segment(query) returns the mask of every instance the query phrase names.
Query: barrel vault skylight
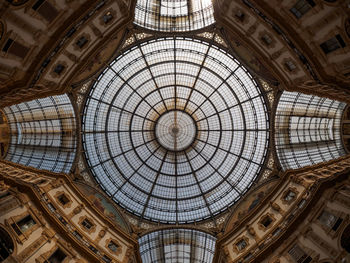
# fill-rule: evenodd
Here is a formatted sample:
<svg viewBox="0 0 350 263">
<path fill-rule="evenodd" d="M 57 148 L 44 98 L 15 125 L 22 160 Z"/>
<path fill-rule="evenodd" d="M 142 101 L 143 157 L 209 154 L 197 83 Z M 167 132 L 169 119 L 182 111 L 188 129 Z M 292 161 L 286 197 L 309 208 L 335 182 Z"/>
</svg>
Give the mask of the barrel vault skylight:
<svg viewBox="0 0 350 263">
<path fill-rule="evenodd" d="M 214 256 L 216 238 L 206 233 L 189 229 L 167 229 L 163 230 L 152 232 L 143 236 L 139 239 L 141 257 L 143 262 L 162 263 L 166 262 L 183 263 L 212 263 Z"/>
<path fill-rule="evenodd" d="M 211 0 L 138 0 L 135 9 L 135 18 L 134 23 L 144 28 L 157 31 L 172 32 L 180 32 L 196 30 L 206 27 L 214 23 L 214 12 L 212 2 Z"/>
<path fill-rule="evenodd" d="M 299 168 L 335 159 L 347 153 L 342 142 L 341 135 L 341 120 L 346 104 L 342 102 L 296 92 L 290 92 L 284 91 L 280 99 L 277 107 L 275 123 L 275 133 L 276 149 L 277 155 L 284 170 Z"/>
<path fill-rule="evenodd" d="M 62 172 L 66 173 L 70 172 L 73 162 L 74 162 L 77 139 L 75 134 L 76 128 L 74 109 L 68 96 L 66 95 L 59 95 L 30 101 L 10 106 L 3 109 L 9 124 L 11 139 L 8 151 L 5 159 L 9 161 L 24 165 L 55 172 Z"/>
<path fill-rule="evenodd" d="M 255 81 L 246 69 L 237 60 L 224 50 L 207 42 L 193 38 L 170 37 L 150 40 L 135 45 L 116 58 L 100 75 L 88 94 L 83 116 L 83 145 L 88 163 L 95 178 L 108 195 L 117 203 L 132 213 L 142 218 L 163 223 L 189 223 L 213 217 L 234 204 L 250 188 L 262 169 L 267 152 L 269 137 L 268 115 L 263 96 Z"/>
</svg>

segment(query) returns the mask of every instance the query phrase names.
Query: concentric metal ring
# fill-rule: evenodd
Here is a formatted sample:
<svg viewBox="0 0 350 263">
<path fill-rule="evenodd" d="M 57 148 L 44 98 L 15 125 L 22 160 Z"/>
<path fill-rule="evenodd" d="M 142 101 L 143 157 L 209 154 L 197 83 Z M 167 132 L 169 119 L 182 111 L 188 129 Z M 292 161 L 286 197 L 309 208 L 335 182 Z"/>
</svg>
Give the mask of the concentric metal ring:
<svg viewBox="0 0 350 263">
<path fill-rule="evenodd" d="M 151 40 L 137 45 L 126 51 L 108 66 L 95 83 L 88 96 L 84 111 L 83 122 L 83 144 L 87 160 L 93 174 L 100 185 L 113 200 L 132 213 L 146 219 L 167 223 L 187 223 L 212 217 L 233 205 L 250 187 L 260 172 L 267 153 L 269 133 L 267 112 L 264 99 L 256 83 L 244 67 L 228 53 L 212 44 L 200 40 L 177 37 Z M 175 112 L 178 117 L 175 125 L 174 116 Z"/>
<path fill-rule="evenodd" d="M 178 110 L 173 110 L 164 114 L 160 116 L 156 123 L 155 128 L 155 136 L 159 144 L 165 148 L 171 151 L 182 151 L 188 148 L 194 142 L 197 132 L 197 127 L 193 119 L 190 115 L 185 112 Z"/>
</svg>

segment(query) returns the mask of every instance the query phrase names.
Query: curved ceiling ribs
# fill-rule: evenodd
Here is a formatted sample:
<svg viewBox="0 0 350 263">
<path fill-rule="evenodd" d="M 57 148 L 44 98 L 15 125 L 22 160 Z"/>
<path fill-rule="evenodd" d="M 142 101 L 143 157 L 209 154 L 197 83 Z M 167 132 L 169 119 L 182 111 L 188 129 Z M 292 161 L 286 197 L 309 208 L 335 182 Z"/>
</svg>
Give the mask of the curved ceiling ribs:
<svg viewBox="0 0 350 263">
<path fill-rule="evenodd" d="M 272 253 L 271 248 L 278 247 L 277 241 L 299 225 L 308 208 L 317 203 L 315 199 L 328 182 L 344 181 L 350 165 L 342 136 L 343 114 L 350 100 L 349 82 L 350 68 L 350 38 L 345 20 L 348 14 L 346 0 L 335 4 L 317 0 L 301 13 L 294 14 L 295 1 L 216 0 L 213 7 L 211 0 L 157 0 L 44 1 L 51 9 L 52 18 L 40 11 L 40 3 L 34 0 L 8 1 L 0 5 L 0 105 L 12 135 L 6 158 L 12 162 L 60 173 L 75 173 L 61 176 L 66 178 L 65 190 L 77 187 L 71 180 L 87 180 L 96 187 L 100 186 L 108 196 L 100 193 L 107 203 L 113 201 L 119 205 L 111 219 L 111 214 L 99 214 L 97 218 L 108 221 L 118 218 L 131 233 L 121 232 L 122 239 L 101 245 L 106 229 L 99 230 L 95 248 L 87 234 L 80 240 L 71 227 L 70 239 L 83 245 L 93 259 L 110 260 L 108 247 L 115 249 L 123 238 L 123 257 L 146 262 L 163 262 L 175 258 L 183 262 L 254 262 Z M 61 181 L 42 187 L 34 177 L 26 178 L 15 172 L 16 178 L 10 178 L 8 164 L 0 163 L 11 185 L 24 184 L 42 194 L 42 200 L 59 224 L 85 209 L 83 205 L 64 215 L 64 221 L 47 197 L 52 190 L 62 186 Z M 326 46 L 329 40 L 337 41 L 337 46 Z M 137 237 L 141 247 L 137 252 Z M 85 188 L 88 197 L 94 196 Z"/>
</svg>

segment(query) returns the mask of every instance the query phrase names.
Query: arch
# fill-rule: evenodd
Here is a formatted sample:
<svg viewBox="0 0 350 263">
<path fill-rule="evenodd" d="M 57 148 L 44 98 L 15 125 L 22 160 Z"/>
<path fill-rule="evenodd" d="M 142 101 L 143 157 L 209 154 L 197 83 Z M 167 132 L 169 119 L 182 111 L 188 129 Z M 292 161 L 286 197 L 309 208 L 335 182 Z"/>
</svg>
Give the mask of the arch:
<svg viewBox="0 0 350 263">
<path fill-rule="evenodd" d="M 64 94 L 30 101 L 10 106 L 3 109 L 9 124 L 11 138 L 5 160 L 40 169 L 67 173 L 70 171 L 75 158 L 77 144 L 75 111 L 68 95 Z"/>
<path fill-rule="evenodd" d="M 283 170 L 300 168 L 335 159 L 346 154 L 346 153 L 341 137 L 341 119 L 346 104 L 338 101 L 328 99 L 296 92 L 286 92 L 285 90 L 280 98 L 277 107 L 275 121 L 275 139 L 277 155 Z"/>
<path fill-rule="evenodd" d="M 169 262 L 167 261 L 176 262 L 192 262 L 197 263 L 204 262 L 211 263 L 213 259 L 214 255 L 216 238 L 206 233 L 191 229 L 182 229 L 179 228 L 175 229 L 167 229 L 155 231 L 142 236 L 139 240 L 141 258 L 143 262 Z"/>
<path fill-rule="evenodd" d="M 11 237 L 7 231 L 3 228 L 0 225 L 0 262 L 2 262 L 12 254 L 14 250 L 14 243 Z"/>
<path fill-rule="evenodd" d="M 204 28 L 214 23 L 215 24 L 213 2 L 209 0 L 170 0 L 166 1 L 148 0 L 138 0 L 136 4 L 134 24 L 152 30 L 170 32 L 182 32 L 196 30 Z"/>
<path fill-rule="evenodd" d="M 350 253 L 350 223 L 344 230 L 342 235 L 341 236 L 341 247 L 347 251 L 347 253 Z"/>
</svg>

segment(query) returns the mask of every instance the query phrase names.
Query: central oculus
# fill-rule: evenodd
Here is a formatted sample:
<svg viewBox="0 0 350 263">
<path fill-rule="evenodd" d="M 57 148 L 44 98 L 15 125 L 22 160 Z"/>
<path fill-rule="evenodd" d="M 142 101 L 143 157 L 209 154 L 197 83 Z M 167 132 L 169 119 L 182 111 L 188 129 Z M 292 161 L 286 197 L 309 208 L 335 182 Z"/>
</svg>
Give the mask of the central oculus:
<svg viewBox="0 0 350 263">
<path fill-rule="evenodd" d="M 186 149 L 194 142 L 197 132 L 197 127 L 194 120 L 188 113 L 178 110 L 174 110 L 161 115 L 158 119 L 155 126 L 155 136 L 160 145 L 161 145 L 166 149 L 172 151 L 182 151 Z"/>
</svg>

